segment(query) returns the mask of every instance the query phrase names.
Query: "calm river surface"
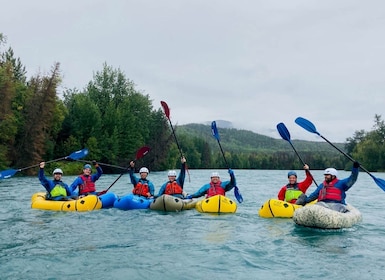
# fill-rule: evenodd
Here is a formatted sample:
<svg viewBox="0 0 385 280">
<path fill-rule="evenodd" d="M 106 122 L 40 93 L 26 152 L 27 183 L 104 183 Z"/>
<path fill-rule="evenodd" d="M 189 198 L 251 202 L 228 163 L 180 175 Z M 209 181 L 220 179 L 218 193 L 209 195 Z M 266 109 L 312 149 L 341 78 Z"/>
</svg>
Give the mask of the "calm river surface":
<svg viewBox="0 0 385 280">
<path fill-rule="evenodd" d="M 366 173 L 361 172 L 357 182 L 347 194 L 347 201 L 361 211 L 364 220 L 353 228 L 341 230 L 318 230 L 299 227 L 290 219 L 266 219 L 258 217 L 258 210 L 265 201 L 276 196 L 280 187 L 286 183 L 287 170 L 235 170 L 238 186 L 244 198 L 244 202 L 238 205 L 237 213 L 225 215 L 201 214 L 194 209 L 177 213 L 162 213 L 150 210 L 136 210 L 124 211 L 112 208 L 89 212 L 55 212 L 31 209 L 30 200 L 32 194 L 44 190 L 36 177 L 15 177 L 0 181 L 0 279 L 288 279 L 385 279 L 385 214 L 383 201 L 385 194 Z M 186 175 L 185 191 L 192 193 L 209 180 L 211 170 L 190 170 L 190 183 Z M 110 190 L 118 195 L 123 195 L 132 190 L 128 175 L 124 175 Z M 105 190 L 119 175 L 103 175 L 97 183 L 97 190 Z M 153 172 L 149 176 L 156 186 L 156 193 L 167 178 L 166 172 Z M 312 171 L 318 184 L 322 182 L 322 171 Z M 222 180 L 228 180 L 227 170 L 219 170 Z M 69 184 L 74 180 L 75 176 L 64 176 L 63 180 Z M 349 172 L 340 171 L 340 178 L 348 177 Z M 372 173 L 377 177 L 385 179 L 385 173 Z M 300 181 L 304 178 L 304 171 L 298 171 Z M 233 190 L 227 195 L 234 199 Z M 314 183 L 308 193 L 316 188 Z"/>
</svg>

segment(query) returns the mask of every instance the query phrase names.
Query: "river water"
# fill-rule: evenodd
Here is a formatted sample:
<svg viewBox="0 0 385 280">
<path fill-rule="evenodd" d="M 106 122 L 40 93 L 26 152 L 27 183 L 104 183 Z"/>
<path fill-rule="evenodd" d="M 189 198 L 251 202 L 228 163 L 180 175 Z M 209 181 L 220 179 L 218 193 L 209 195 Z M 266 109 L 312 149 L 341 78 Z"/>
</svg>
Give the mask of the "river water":
<svg viewBox="0 0 385 280">
<path fill-rule="evenodd" d="M 364 220 L 353 228 L 340 230 L 321 230 L 305 228 L 295 225 L 292 219 L 266 219 L 258 217 L 258 210 L 265 201 L 276 196 L 281 186 L 285 184 L 287 171 L 271 170 L 235 170 L 238 186 L 245 200 L 239 205 L 236 214 L 219 215 L 201 214 L 194 209 L 175 213 L 163 213 L 150 210 L 136 210 L 124 211 L 112 208 L 88 212 L 56 212 L 31 209 L 30 198 L 33 193 L 44 190 L 36 177 L 15 177 L 0 181 L 0 279 L 266 279 L 338 279 L 385 279 L 385 243 L 384 239 L 385 229 L 384 193 L 367 173 L 361 172 L 357 182 L 347 194 L 347 201 L 361 211 Z M 208 181 L 212 170 L 190 170 L 186 179 L 185 190 L 191 194 Z M 125 174 L 110 190 L 118 195 L 124 195 L 133 188 Z M 97 190 L 106 189 L 119 175 L 103 175 L 97 183 Z M 153 172 L 148 176 L 155 183 L 157 193 L 161 184 L 167 179 L 166 172 Z M 318 184 L 323 180 L 322 171 L 312 171 Z M 75 176 L 64 176 L 63 180 L 69 184 L 74 180 Z M 229 176 L 226 170 L 219 170 L 221 176 L 225 181 Z M 340 171 L 340 179 L 349 176 L 349 172 Z M 385 173 L 372 173 L 377 177 L 385 179 Z M 298 171 L 300 181 L 304 178 L 304 171 Z M 233 190 L 227 195 L 234 199 Z M 308 192 L 315 189 L 314 183 Z"/>
</svg>

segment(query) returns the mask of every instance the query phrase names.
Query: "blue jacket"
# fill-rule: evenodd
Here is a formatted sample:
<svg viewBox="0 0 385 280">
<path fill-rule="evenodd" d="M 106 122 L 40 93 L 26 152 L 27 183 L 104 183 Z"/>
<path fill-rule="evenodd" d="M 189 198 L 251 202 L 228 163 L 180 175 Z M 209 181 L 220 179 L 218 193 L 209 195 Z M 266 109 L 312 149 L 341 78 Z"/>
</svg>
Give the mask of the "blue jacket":
<svg viewBox="0 0 385 280">
<path fill-rule="evenodd" d="M 81 177 L 79 175 L 70 186 L 70 189 L 73 195 L 76 195 L 75 190 L 84 183 Z M 101 167 L 99 165 L 97 168 L 96 166 L 97 173 L 95 174 L 89 175 L 91 176 L 91 180 L 92 182 L 96 182 L 100 177 L 103 173 L 103 171 Z"/>
<path fill-rule="evenodd" d="M 185 178 L 186 171 L 185 167 L 185 163 L 183 163 L 181 167 L 180 173 L 176 179 L 177 184 L 183 189 Z M 161 187 L 158 193 L 158 196 L 160 196 L 164 194 L 167 184 L 171 181 L 166 181 Z M 180 195 L 176 195 L 174 196 L 178 196 Z"/>
<path fill-rule="evenodd" d="M 230 181 L 225 181 L 220 183 L 221 188 L 225 189 L 226 192 L 232 189 L 236 184 L 236 180 L 233 172 L 230 175 Z M 203 185 L 198 191 L 191 195 L 192 198 L 197 198 L 205 195 L 211 186 L 210 183 L 206 183 L 208 184 Z"/>
<path fill-rule="evenodd" d="M 132 168 L 130 168 L 129 173 L 131 182 L 134 186 L 135 187 L 138 182 L 141 182 L 143 184 L 148 184 L 150 194 L 153 196 L 154 196 L 154 192 L 155 190 L 154 186 L 152 182 L 146 179 L 142 180 L 144 179 L 139 178 L 134 175 L 134 169 Z"/>
<path fill-rule="evenodd" d="M 60 180 L 51 180 L 47 179 L 44 173 L 44 169 L 40 167 L 38 177 L 41 183 L 44 187 L 48 193 L 47 196 L 49 199 L 51 190 L 57 185 L 60 185 L 66 189 L 67 195 L 68 196 L 72 195 L 71 194 L 71 191 L 68 186 L 68 185 L 63 182 Z M 63 197 L 58 197 L 61 198 Z"/>
<path fill-rule="evenodd" d="M 346 195 L 346 191 L 349 190 L 356 181 L 358 177 L 359 172 L 359 168 L 354 168 L 353 166 L 352 170 L 351 175 L 347 178 L 339 180 L 336 182 L 335 187 L 341 190 L 342 194 L 342 204 L 346 204 L 345 201 Z M 316 190 L 307 197 L 306 202 L 307 203 L 308 203 L 317 199 L 319 194 L 319 193 L 323 187 L 323 183 L 321 183 Z M 329 201 L 324 201 L 327 202 Z"/>
</svg>

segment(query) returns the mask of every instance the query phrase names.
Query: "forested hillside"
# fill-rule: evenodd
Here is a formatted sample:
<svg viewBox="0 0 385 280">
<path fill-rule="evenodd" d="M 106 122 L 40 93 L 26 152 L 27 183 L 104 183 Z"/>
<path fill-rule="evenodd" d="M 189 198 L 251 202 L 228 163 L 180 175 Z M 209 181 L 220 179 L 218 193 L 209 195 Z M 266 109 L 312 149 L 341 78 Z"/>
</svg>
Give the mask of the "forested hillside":
<svg viewBox="0 0 385 280">
<path fill-rule="evenodd" d="M 105 64 L 100 70 L 95 72 L 91 81 L 86 81 L 83 89 L 68 89 L 63 92 L 58 91 L 61 80 L 60 63 L 54 63 L 49 74 L 39 74 L 27 79 L 25 68 L 20 59 L 16 58 L 12 48 L 2 51 L 5 40 L 0 32 L 0 170 L 10 168 L 22 169 L 24 174 L 36 174 L 36 167 L 40 161 L 48 161 L 65 157 L 75 151 L 86 148 L 90 151 L 85 160 L 95 160 L 105 164 L 104 169 L 105 173 L 122 171 L 107 165 L 127 167 L 140 147 L 149 146 L 152 150 L 136 164 L 139 166 L 145 165 L 153 171 L 180 167 L 180 153 L 186 156 L 189 168 L 226 168 L 227 166 L 209 125 L 193 124 L 174 126 L 180 148 L 176 143 L 169 121 L 161 109 L 155 110 L 149 94 L 144 94 L 136 89 L 134 82 L 127 78 L 123 72 Z M 221 127 L 219 131 L 222 146 L 229 166 L 235 169 L 300 169 L 302 165 L 292 148 L 286 140 L 273 138 L 248 131 Z M 344 143 L 336 143 L 337 146 L 365 165 L 371 171 L 385 171 L 385 125 L 380 115 L 375 115 L 375 124 L 372 131 L 358 131 Z M 350 168 L 351 163 L 328 143 L 294 140 L 292 143 L 305 162 L 313 169 L 321 169 L 332 166 L 338 169 Z M 82 162 L 61 162 L 60 166 L 68 174 L 77 174 L 81 168 Z M 48 172 L 55 167 L 56 163 L 47 167 Z"/>
</svg>

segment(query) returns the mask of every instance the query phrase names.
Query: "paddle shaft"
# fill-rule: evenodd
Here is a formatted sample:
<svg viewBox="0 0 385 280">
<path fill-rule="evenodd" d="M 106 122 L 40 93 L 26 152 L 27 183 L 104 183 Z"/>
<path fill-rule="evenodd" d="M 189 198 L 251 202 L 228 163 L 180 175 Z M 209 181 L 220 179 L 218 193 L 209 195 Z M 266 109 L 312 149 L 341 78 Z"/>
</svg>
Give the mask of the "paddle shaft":
<svg viewBox="0 0 385 280">
<path fill-rule="evenodd" d="M 336 146 L 331 142 L 323 136 L 322 135 L 318 133 L 318 135 L 331 145 L 333 147 L 336 149 L 352 162 L 353 162 L 357 161 L 354 159 L 345 152 Z M 361 165 L 360 164 L 360 168 L 363 170 L 373 178 L 374 177 L 366 168 Z"/>
<path fill-rule="evenodd" d="M 120 169 L 124 170 L 128 169 L 127 168 L 120 166 L 110 164 L 104 163 L 102 163 L 98 162 L 99 165 L 111 167 Z M 92 163 L 91 161 L 87 160 L 78 160 L 76 161 L 87 163 Z"/>
<path fill-rule="evenodd" d="M 287 128 L 284 123 L 280 123 L 277 125 L 277 129 L 282 138 L 288 142 L 289 142 L 295 153 L 303 165 L 304 167 L 306 164 L 295 148 L 291 141 L 291 137 L 289 132 Z M 318 185 L 315 180 L 313 176 L 310 172 L 310 170 L 308 170 L 309 173 L 312 178 L 313 181 L 318 188 Z"/>
<path fill-rule="evenodd" d="M 295 121 L 296 123 L 306 130 L 312 133 L 314 133 L 318 135 L 322 138 L 341 153 L 352 162 L 356 161 L 350 156 L 346 153 L 337 147 L 317 131 L 313 123 L 306 119 L 301 117 L 297 117 Z M 385 180 L 378 178 L 377 178 L 373 175 L 365 168 L 361 165 L 360 164 L 360 168 L 365 171 L 368 175 L 372 177 L 372 178 L 381 189 L 385 191 Z"/>
<path fill-rule="evenodd" d="M 126 173 L 121 173 L 111 185 L 104 191 L 105 193 L 108 192 L 111 187 Z"/>
<path fill-rule="evenodd" d="M 142 147 L 137 151 L 135 160 L 133 160 L 134 164 L 138 159 L 140 159 L 146 155 L 150 150 L 150 148 L 146 146 Z M 102 192 L 106 193 L 126 172 L 122 172 L 112 184 L 104 191 Z M 127 170 L 127 168 L 123 168 L 126 170 Z"/>
<path fill-rule="evenodd" d="M 225 154 L 223 150 L 222 146 L 219 140 L 217 138 L 217 142 L 218 142 L 223 158 L 226 166 L 229 170 L 230 167 L 226 159 Z"/>
<path fill-rule="evenodd" d="M 69 158 L 73 160 L 77 160 L 87 155 L 88 153 L 88 149 L 86 148 L 83 149 L 78 151 L 76 151 L 65 157 L 60 158 L 52 160 L 45 162 L 46 163 L 50 163 L 59 161 L 64 159 L 68 159 Z M 12 177 L 15 174 L 20 171 L 35 167 L 38 167 L 40 164 L 41 163 L 34 165 L 18 169 L 10 169 L 3 171 L 0 172 L 0 179 L 4 178 L 4 179 Z"/>
<path fill-rule="evenodd" d="M 170 126 L 172 130 L 173 135 L 179 151 L 181 156 L 182 158 L 183 156 L 183 154 L 178 141 L 173 127 L 171 120 L 169 119 Z"/>
<path fill-rule="evenodd" d="M 226 159 L 225 154 L 221 145 L 220 140 L 219 133 L 216 126 L 216 122 L 214 120 L 211 125 L 212 134 L 217 141 L 221 151 L 225 164 L 229 170 L 230 168 L 230 167 Z M 239 203 L 241 203 L 243 202 L 243 198 L 239 191 L 239 189 L 235 184 L 234 187 L 234 194 Z"/>
</svg>

